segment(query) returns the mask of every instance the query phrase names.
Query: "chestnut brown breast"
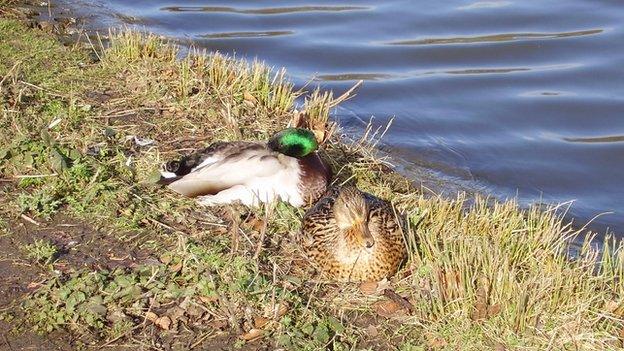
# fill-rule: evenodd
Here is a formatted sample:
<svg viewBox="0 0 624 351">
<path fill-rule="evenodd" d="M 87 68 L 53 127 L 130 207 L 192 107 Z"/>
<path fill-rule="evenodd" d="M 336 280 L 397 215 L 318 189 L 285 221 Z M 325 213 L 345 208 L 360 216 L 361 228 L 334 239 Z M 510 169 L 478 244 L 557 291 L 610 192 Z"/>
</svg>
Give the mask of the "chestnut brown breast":
<svg viewBox="0 0 624 351">
<path fill-rule="evenodd" d="M 322 160 L 318 153 L 315 152 L 298 160 L 301 170 L 301 180 L 299 186 L 300 190 L 303 195 L 304 201 L 308 204 L 316 202 L 326 191 L 330 181 L 332 174 L 331 168 Z"/>
</svg>

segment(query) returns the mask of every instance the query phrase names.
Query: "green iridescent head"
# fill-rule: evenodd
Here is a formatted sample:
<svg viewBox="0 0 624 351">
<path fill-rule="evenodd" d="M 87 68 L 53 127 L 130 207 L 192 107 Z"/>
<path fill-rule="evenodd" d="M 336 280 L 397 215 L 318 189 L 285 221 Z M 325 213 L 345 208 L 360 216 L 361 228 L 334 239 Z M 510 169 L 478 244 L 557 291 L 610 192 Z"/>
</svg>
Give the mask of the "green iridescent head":
<svg viewBox="0 0 624 351">
<path fill-rule="evenodd" d="M 270 149 L 279 152 L 288 156 L 300 158 L 304 157 L 318 149 L 318 143 L 312 131 L 300 128 L 288 128 L 277 133 L 269 140 L 268 145 Z"/>
</svg>

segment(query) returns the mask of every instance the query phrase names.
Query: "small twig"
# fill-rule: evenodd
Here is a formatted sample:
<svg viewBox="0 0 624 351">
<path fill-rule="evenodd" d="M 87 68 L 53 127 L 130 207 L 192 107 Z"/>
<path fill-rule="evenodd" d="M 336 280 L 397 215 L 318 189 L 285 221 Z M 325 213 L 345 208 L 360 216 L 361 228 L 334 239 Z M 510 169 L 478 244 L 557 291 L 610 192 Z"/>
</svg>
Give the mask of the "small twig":
<svg viewBox="0 0 624 351">
<path fill-rule="evenodd" d="M 242 332 L 241 327 L 237 322 L 235 310 L 232 306 L 230 301 L 225 294 L 217 293 L 217 296 L 220 301 L 223 301 L 223 304 L 228 313 L 228 321 L 231 326 L 235 329 L 235 333 L 239 334 Z M 212 273 L 208 272 L 208 276 L 213 284 L 215 284 L 215 280 Z"/>
<path fill-rule="evenodd" d="M 7 78 L 12 74 L 13 70 L 14 70 L 23 62 L 21 61 L 17 61 L 8 71 L 6 75 L 0 81 L 0 87 L 1 87 Z"/>
<path fill-rule="evenodd" d="M 278 316 L 279 308 L 276 308 L 276 299 L 277 277 L 277 266 L 275 262 L 273 262 L 273 268 L 272 281 L 273 279 L 272 285 L 271 304 L 273 311 L 272 319 L 277 320 Z"/>
<path fill-rule="evenodd" d="M 53 177 L 59 175 L 56 173 L 52 173 L 54 174 L 49 174 L 31 175 L 18 175 L 12 177 L 18 179 L 31 178 L 38 178 Z"/>
<path fill-rule="evenodd" d="M 359 80 L 356 84 L 344 93 L 335 99 L 332 100 L 329 104 L 330 108 L 332 108 L 349 99 L 355 96 L 353 92 L 363 84 L 363 80 Z"/>
<path fill-rule="evenodd" d="M 67 96 L 56 93 L 44 88 L 27 82 L 20 80 L 19 83 L 38 90 L 46 92 L 48 95 L 61 98 L 68 99 L 68 97 Z"/>
<path fill-rule="evenodd" d="M 199 339 L 199 340 L 192 344 L 189 349 L 191 349 L 191 350 L 198 346 L 203 342 L 209 337 L 213 335 L 213 333 L 212 332 L 208 332 L 200 338 Z"/>
<path fill-rule="evenodd" d="M 96 32 L 96 37 L 97 35 L 98 42 L 102 51 L 104 51 L 105 48 L 103 43 L 102 40 L 102 39 L 99 32 Z"/>
<path fill-rule="evenodd" d="M 143 285 L 145 288 L 154 280 L 156 276 L 159 272 L 159 270 L 157 267 L 153 272 L 152 276 L 148 279 L 148 281 Z"/>
<path fill-rule="evenodd" d="M 256 249 L 253 258 L 254 261 L 257 260 L 262 250 L 263 245 L 266 235 L 268 225 L 269 217 L 269 206 L 265 204 L 265 217 L 264 215 L 263 225 L 260 231 L 260 238 Z M 272 211 L 272 207 L 271 205 L 271 209 Z"/>
<path fill-rule="evenodd" d="M 175 232 L 183 232 L 178 230 L 177 229 L 166 224 L 157 220 L 152 218 L 148 218 L 148 220 L 158 225 Z"/>
<path fill-rule="evenodd" d="M 8 346 L 11 351 L 14 350 L 10 342 L 9 341 L 7 336 L 6 333 L 3 333 L 3 337 L 6 345 Z"/>
<path fill-rule="evenodd" d="M 247 235 L 243 229 L 239 227 L 239 233 L 242 234 L 247 241 L 251 246 L 253 246 L 253 242 L 251 240 Z"/>
<path fill-rule="evenodd" d="M 315 295 L 320 288 L 320 285 L 324 283 L 325 282 L 320 282 L 316 280 L 307 280 L 305 283 L 306 285 L 310 284 L 314 284 L 311 291 L 310 292 L 302 314 L 302 320 L 306 317 L 308 313 L 310 313 L 312 301 L 315 297 Z"/>
<path fill-rule="evenodd" d="M 32 224 L 37 225 L 35 226 L 40 226 L 41 224 L 28 216 L 24 214 L 21 214 L 20 217 L 29 222 Z"/>
<path fill-rule="evenodd" d="M 155 301 L 155 298 L 151 298 L 150 300 L 150 304 L 147 311 L 144 316 L 142 323 L 139 325 L 145 326 L 147 323 L 147 316 L 151 311 Z"/>
<path fill-rule="evenodd" d="M 136 326 L 122 334 L 118 336 L 99 346 L 94 346 L 92 347 L 102 348 L 110 346 L 112 343 L 133 332 L 140 327 L 144 326 L 141 324 L 136 325 Z"/>
<path fill-rule="evenodd" d="M 85 38 L 86 38 L 94 53 L 97 56 L 98 60 L 98 61 L 102 61 L 102 59 L 92 42 L 88 34 L 85 34 Z"/>
<path fill-rule="evenodd" d="M 240 220 L 238 215 L 233 207 L 229 206 L 226 209 L 228 217 L 229 215 L 230 222 L 228 226 L 228 230 L 231 237 L 232 245 L 231 244 L 232 252 L 237 252 L 239 245 L 239 230 L 241 230 L 240 225 Z"/>
<path fill-rule="evenodd" d="M 94 118 L 99 119 L 104 119 L 108 121 L 109 119 L 114 118 L 128 118 L 137 116 L 137 114 L 132 112 L 128 112 L 130 113 L 126 113 L 111 115 L 102 115 L 94 117 Z"/>
</svg>

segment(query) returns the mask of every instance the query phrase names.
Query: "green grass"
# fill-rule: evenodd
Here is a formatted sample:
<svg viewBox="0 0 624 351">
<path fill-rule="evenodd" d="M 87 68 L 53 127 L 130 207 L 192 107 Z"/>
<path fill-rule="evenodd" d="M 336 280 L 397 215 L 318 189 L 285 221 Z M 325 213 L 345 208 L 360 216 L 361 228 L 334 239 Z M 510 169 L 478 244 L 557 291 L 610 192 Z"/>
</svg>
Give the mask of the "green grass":
<svg viewBox="0 0 624 351">
<path fill-rule="evenodd" d="M 36 239 L 32 244 L 23 245 L 21 248 L 25 256 L 39 263 L 46 265 L 52 263 L 56 256 L 58 252 L 58 248 L 52 243 L 48 241 Z"/>
<path fill-rule="evenodd" d="M 112 35 L 109 49 L 98 48 L 99 61 L 93 62 L 83 49 L 62 47 L 55 39 L 12 20 L 0 19 L 1 129 L 11 132 L 11 138 L 0 139 L 0 173 L 10 182 L 0 193 L 6 205 L 8 232 L 21 214 L 43 222 L 58 215 L 85 220 L 104 230 L 109 237 L 148 252 L 152 260 L 134 266 L 95 270 L 77 267 L 57 274 L 49 272 L 44 286 L 29 296 L 20 308 L 27 327 L 44 333 L 64 328 L 86 343 L 154 345 L 155 340 L 185 348 L 233 334 L 238 346 L 261 344 L 271 348 L 357 350 L 361 349 L 440 350 L 526 349 L 601 350 L 622 348 L 624 306 L 623 257 L 621 246 L 607 238 L 603 254 L 586 243 L 577 258 L 568 257 L 569 239 L 577 235 L 553 210 L 521 209 L 514 203 L 478 199 L 425 197 L 404 178 L 388 170 L 387 161 L 376 156 L 372 129 L 361 141 L 347 142 L 333 132 L 322 150 L 337 174 L 336 184 L 353 179 L 362 189 L 387 199 L 407 217 L 410 258 L 403 269 L 386 285 L 410 302 L 414 310 L 393 312 L 389 318 L 378 315 L 376 304 L 388 300 L 383 294 L 364 295 L 355 284 L 327 284 L 316 280 L 296 239 L 303 210 L 280 204 L 253 210 L 234 206 L 207 210 L 151 184 L 161 162 L 217 140 L 264 139 L 301 115 L 309 116 L 312 128 L 332 130 L 326 119 L 337 101 L 330 93 L 294 91 L 282 71 L 275 73 L 259 63 L 242 62 L 219 55 L 192 54 L 180 59 L 176 47 L 155 38 L 126 32 Z M 23 253 L 52 264 L 53 253 L 40 242 Z M 295 112 L 294 100 L 305 95 L 306 103 Z M 260 340 L 248 341 L 238 336 L 251 337 L 259 333 Z M 153 141 L 142 147 L 136 140 Z"/>
</svg>

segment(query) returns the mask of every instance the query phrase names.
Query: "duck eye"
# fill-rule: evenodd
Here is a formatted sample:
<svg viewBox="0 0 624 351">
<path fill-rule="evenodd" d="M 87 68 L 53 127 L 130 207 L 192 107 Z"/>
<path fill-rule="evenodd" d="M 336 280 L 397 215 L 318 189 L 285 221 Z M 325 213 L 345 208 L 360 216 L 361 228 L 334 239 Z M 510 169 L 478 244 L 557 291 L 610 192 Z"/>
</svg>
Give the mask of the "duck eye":
<svg viewBox="0 0 624 351">
<path fill-rule="evenodd" d="M 165 169 L 166 171 L 175 173 L 179 168 L 180 166 L 180 162 L 176 161 L 171 161 L 167 163 L 166 162 Z"/>
</svg>

